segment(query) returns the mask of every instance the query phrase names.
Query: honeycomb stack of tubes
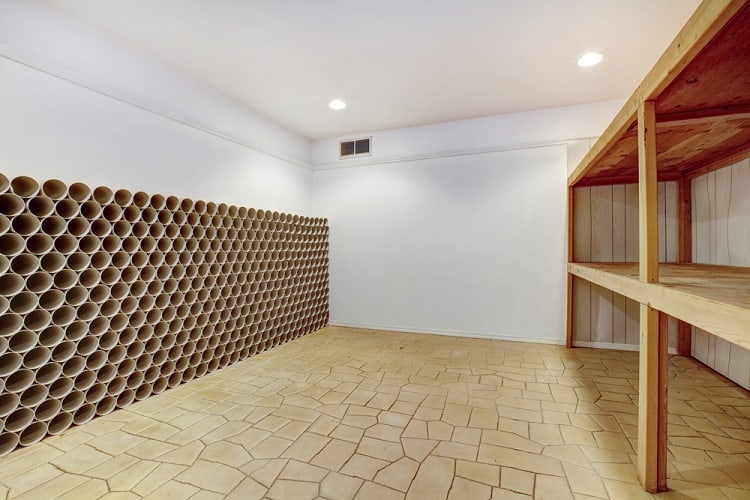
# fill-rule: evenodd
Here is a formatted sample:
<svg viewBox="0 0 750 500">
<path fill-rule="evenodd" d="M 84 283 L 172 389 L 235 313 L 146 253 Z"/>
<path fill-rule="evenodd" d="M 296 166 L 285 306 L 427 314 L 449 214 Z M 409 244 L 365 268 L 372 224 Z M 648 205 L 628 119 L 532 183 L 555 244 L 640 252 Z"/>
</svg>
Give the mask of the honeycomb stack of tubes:
<svg viewBox="0 0 750 500">
<path fill-rule="evenodd" d="M 326 326 L 328 319 L 328 220 L 140 192 L 132 192 L 51 180 L 41 183 L 23 175 L 10 180 L 0 174 L 0 456 L 111 412 Z"/>
</svg>

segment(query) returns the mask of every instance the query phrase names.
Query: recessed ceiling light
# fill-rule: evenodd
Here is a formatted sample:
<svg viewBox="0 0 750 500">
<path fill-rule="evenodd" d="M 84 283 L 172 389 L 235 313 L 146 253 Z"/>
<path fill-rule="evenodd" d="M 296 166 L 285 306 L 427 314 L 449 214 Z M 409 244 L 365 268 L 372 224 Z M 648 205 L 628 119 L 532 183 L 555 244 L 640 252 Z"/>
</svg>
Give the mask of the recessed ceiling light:
<svg viewBox="0 0 750 500">
<path fill-rule="evenodd" d="M 583 55 L 579 58 L 577 62 L 578 66 L 583 67 L 590 67 L 599 64 L 603 59 L 603 55 L 599 53 L 595 52 L 590 52 Z"/>
<path fill-rule="evenodd" d="M 334 110 L 342 110 L 346 108 L 346 104 L 343 100 L 339 99 L 333 99 L 333 100 L 329 102 L 329 107 Z"/>
</svg>

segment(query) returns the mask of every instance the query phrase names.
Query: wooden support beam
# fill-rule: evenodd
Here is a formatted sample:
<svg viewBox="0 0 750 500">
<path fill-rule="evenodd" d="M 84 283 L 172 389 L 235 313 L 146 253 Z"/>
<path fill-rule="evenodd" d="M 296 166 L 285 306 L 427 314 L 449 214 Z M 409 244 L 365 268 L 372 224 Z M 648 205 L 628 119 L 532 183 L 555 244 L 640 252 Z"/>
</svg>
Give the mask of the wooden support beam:
<svg viewBox="0 0 750 500">
<path fill-rule="evenodd" d="M 643 488 L 650 492 L 666 490 L 666 435 L 666 426 L 666 389 L 661 386 L 666 383 L 666 376 L 662 377 L 667 361 L 666 357 L 667 317 L 663 315 L 664 328 L 660 333 L 660 313 L 645 303 L 640 303 L 640 310 L 638 457 L 638 476 Z M 645 101 L 638 107 L 639 198 L 639 277 L 641 282 L 652 284 L 658 282 L 658 247 L 656 130 L 655 107 L 653 101 Z"/>
<path fill-rule="evenodd" d="M 644 304 L 640 304 L 640 337 L 638 447 L 638 477 L 644 489 L 651 493 L 666 490 L 666 477 L 667 443 L 666 439 L 667 407 L 667 324 L 668 316 Z"/>
<path fill-rule="evenodd" d="M 657 128 L 675 127 L 711 123 L 719 121 L 736 120 L 743 120 L 750 119 L 750 105 L 744 104 L 738 105 L 678 112 L 656 115 Z"/>
<path fill-rule="evenodd" d="M 678 263 L 692 263 L 692 181 L 684 177 L 678 181 L 677 196 L 678 194 Z M 691 356 L 691 348 L 692 328 L 690 324 L 683 321 L 678 321 L 677 340 L 677 354 L 683 356 Z"/>
<path fill-rule="evenodd" d="M 567 278 L 567 299 L 566 322 L 566 346 L 569 348 L 573 346 L 573 283 L 574 277 L 570 272 L 566 272 Z M 568 187 L 568 203 L 567 208 L 568 212 L 567 255 L 568 262 L 574 262 L 574 187 Z"/>
<path fill-rule="evenodd" d="M 639 246 L 640 280 L 649 283 L 658 283 L 658 224 L 657 212 L 658 208 L 657 193 L 656 131 L 655 120 L 655 110 L 653 101 L 644 101 L 638 109 L 639 194 Z"/>
</svg>

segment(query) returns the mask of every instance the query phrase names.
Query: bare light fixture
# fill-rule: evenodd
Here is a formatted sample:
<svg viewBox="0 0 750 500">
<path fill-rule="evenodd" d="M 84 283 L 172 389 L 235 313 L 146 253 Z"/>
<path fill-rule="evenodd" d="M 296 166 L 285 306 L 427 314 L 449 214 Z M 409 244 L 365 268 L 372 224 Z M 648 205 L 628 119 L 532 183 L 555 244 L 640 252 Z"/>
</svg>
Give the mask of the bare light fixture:
<svg viewBox="0 0 750 500">
<path fill-rule="evenodd" d="M 329 107 L 332 109 L 337 111 L 342 110 L 346 108 L 346 104 L 343 100 L 339 99 L 334 99 L 329 102 Z"/>
<path fill-rule="evenodd" d="M 577 62 L 578 66 L 583 67 L 589 67 L 594 66 L 600 63 L 603 59 L 603 55 L 597 52 L 588 52 L 580 57 Z"/>
</svg>

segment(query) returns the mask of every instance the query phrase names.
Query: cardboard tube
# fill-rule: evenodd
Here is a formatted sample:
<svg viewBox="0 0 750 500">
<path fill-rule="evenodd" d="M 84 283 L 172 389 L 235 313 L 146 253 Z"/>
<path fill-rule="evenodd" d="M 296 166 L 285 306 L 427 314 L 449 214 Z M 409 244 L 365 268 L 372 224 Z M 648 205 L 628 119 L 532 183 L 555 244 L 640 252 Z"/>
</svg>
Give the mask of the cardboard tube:
<svg viewBox="0 0 750 500">
<path fill-rule="evenodd" d="M 74 252 L 78 249 L 78 240 L 73 236 L 69 234 L 62 234 L 55 237 L 55 250 L 64 255 L 70 254 Z M 1 235 L 0 237 L 0 244 L 3 243 Z"/>
<path fill-rule="evenodd" d="M 119 334 L 119 338 L 118 343 L 126 348 L 137 339 L 137 331 L 136 327 L 125 327 Z"/>
<path fill-rule="evenodd" d="M 76 346 L 75 342 L 69 340 L 65 340 L 57 345 L 52 350 L 52 358 L 54 361 L 62 363 L 67 361 L 75 354 L 76 350 Z"/>
<path fill-rule="evenodd" d="M 143 354 L 145 350 L 145 345 L 143 341 L 139 340 L 135 340 L 127 347 L 127 355 L 128 359 L 138 360 Z M 150 363 L 150 359 L 148 362 Z"/>
<path fill-rule="evenodd" d="M 134 205 L 129 205 L 123 208 L 123 219 L 132 224 L 135 223 L 141 219 L 141 215 L 142 213 L 141 209 Z"/>
<path fill-rule="evenodd" d="M 20 393 L 24 391 L 33 384 L 35 379 L 34 372 L 28 369 L 19 369 L 7 377 L 5 385 L 6 392 L 16 393 Z"/>
<path fill-rule="evenodd" d="M 25 208 L 24 200 L 20 196 L 10 193 L 6 193 L 4 194 L 0 194 L 0 213 L 7 218 L 11 218 L 17 216 L 23 212 Z"/>
<path fill-rule="evenodd" d="M 114 192 L 113 196 L 113 200 L 116 204 L 122 208 L 124 208 L 132 202 L 133 198 L 133 194 L 129 190 L 125 189 L 119 189 Z"/>
<path fill-rule="evenodd" d="M 86 218 L 79 216 L 73 218 L 68 221 L 68 233 L 73 236 L 80 237 L 87 233 L 89 231 L 90 225 L 89 221 Z"/>
<path fill-rule="evenodd" d="M 107 363 L 100 368 L 97 372 L 97 382 L 104 384 L 109 384 L 113 379 L 117 377 L 117 367 L 111 364 Z"/>
<path fill-rule="evenodd" d="M 62 405 L 63 411 L 68 412 L 74 412 L 80 408 L 84 404 L 85 400 L 85 394 L 82 390 L 75 389 L 63 398 Z"/>
<path fill-rule="evenodd" d="M 152 394 L 159 394 L 165 391 L 168 387 L 168 381 L 166 377 L 159 377 L 154 381 L 153 385 Z"/>
<path fill-rule="evenodd" d="M 86 289 L 82 287 L 72 287 L 65 296 L 67 301 L 67 304 L 59 308 L 52 313 L 52 321 L 55 325 L 68 327 L 76 318 L 76 310 L 74 306 L 82 304 L 86 299 Z"/>
<path fill-rule="evenodd" d="M 54 240 L 49 235 L 42 233 L 36 233 L 27 238 L 26 243 L 26 248 L 28 252 L 37 256 L 43 256 L 53 248 L 54 244 Z"/>
<path fill-rule="evenodd" d="M 73 287 L 77 284 L 78 279 L 78 275 L 73 271 L 69 269 L 63 269 L 55 274 L 53 279 L 54 285 L 59 289 L 63 290 L 67 290 Z M 30 278 L 27 281 L 27 287 L 29 287 L 29 282 Z M 39 275 L 41 273 L 36 273 L 38 274 L 32 275 L 32 277 Z"/>
<path fill-rule="evenodd" d="M 30 350 L 24 355 L 23 362 L 24 367 L 32 370 L 36 370 L 45 365 L 51 359 L 51 351 L 46 347 L 39 345 Z"/>
<path fill-rule="evenodd" d="M 18 409 L 20 402 L 20 397 L 16 394 L 6 392 L 2 392 L 0 395 L 0 418 L 5 417 L 9 415 Z"/>
<path fill-rule="evenodd" d="M 91 296 L 93 296 L 92 300 L 98 301 L 104 299 L 103 295 L 100 295 L 104 292 L 100 287 L 95 287 L 90 291 L 79 285 L 75 285 L 66 292 L 65 299 L 67 304 L 71 306 L 78 306 L 82 304 Z"/>
<path fill-rule="evenodd" d="M 111 189 L 105 186 L 98 186 L 93 191 L 93 197 L 96 201 L 102 205 L 104 205 L 112 202 L 114 198 L 114 194 Z"/>
<path fill-rule="evenodd" d="M 7 377 L 18 370 L 22 366 L 23 358 L 20 353 L 12 352 L 6 352 L 0 356 L 0 377 Z"/>
<path fill-rule="evenodd" d="M 48 433 L 51 435 L 57 435 L 61 434 L 71 427 L 73 420 L 73 414 L 66 412 L 62 412 L 56 415 L 49 423 L 48 428 Z"/>
<path fill-rule="evenodd" d="M 35 331 L 40 331 L 50 324 L 51 320 L 51 316 L 49 312 L 44 310 L 37 309 L 26 315 L 24 321 L 24 325 L 28 330 Z"/>
<path fill-rule="evenodd" d="M 201 200 L 196 200 L 193 208 L 196 213 L 200 215 L 206 213 L 207 207 L 207 205 L 205 201 Z"/>
<path fill-rule="evenodd" d="M 68 189 L 68 195 L 74 200 L 80 203 L 87 201 L 91 195 L 91 191 L 89 187 L 85 184 L 77 182 L 70 185 Z"/>
<path fill-rule="evenodd" d="M 147 193 L 140 191 L 133 193 L 133 204 L 139 208 L 144 208 L 149 205 L 150 197 Z"/>
<path fill-rule="evenodd" d="M 88 403 L 95 404 L 101 400 L 106 394 L 106 385 L 96 382 L 90 386 L 85 392 L 86 396 L 86 402 Z"/>
<path fill-rule="evenodd" d="M 117 400 L 115 396 L 107 395 L 98 402 L 96 409 L 96 415 L 101 416 L 111 413 L 116 407 Z"/>
<path fill-rule="evenodd" d="M 40 266 L 39 258 L 34 255 L 28 254 L 19 254 L 12 258 L 10 262 L 10 267 L 13 272 L 21 276 L 27 276 L 37 271 Z"/>
<path fill-rule="evenodd" d="M 62 181 L 55 179 L 49 179 L 42 184 L 41 192 L 46 196 L 54 200 L 58 200 L 65 197 L 68 191 L 67 186 Z"/>
<path fill-rule="evenodd" d="M 117 400 L 116 404 L 118 408 L 124 408 L 130 406 L 135 400 L 135 392 L 131 389 L 126 389 L 117 396 Z"/>
<path fill-rule="evenodd" d="M 100 277 L 101 282 L 106 285 L 110 286 L 117 282 L 120 278 L 120 270 L 114 267 L 108 267 L 102 271 Z"/>
<path fill-rule="evenodd" d="M 90 221 L 94 220 L 101 216 L 102 212 L 102 207 L 97 201 L 93 200 L 89 200 L 84 202 L 80 205 L 80 215 Z"/>
<path fill-rule="evenodd" d="M 34 411 L 28 408 L 23 407 L 16 410 L 5 418 L 5 431 L 15 432 L 19 432 L 29 426 L 33 421 L 34 415 Z"/>
<path fill-rule="evenodd" d="M 45 292 L 39 297 L 38 302 L 39 306 L 44 309 L 49 311 L 53 311 L 63 305 L 65 298 L 65 294 L 59 290 L 53 289 Z"/>
<path fill-rule="evenodd" d="M 79 283 L 83 286 L 89 288 L 96 286 L 100 280 L 100 274 L 97 270 L 89 268 L 84 270 L 79 276 Z"/>
<path fill-rule="evenodd" d="M 68 221 L 74 218 L 80 214 L 80 205 L 73 200 L 69 199 L 61 199 L 55 203 L 55 212 L 62 220 Z"/>
<path fill-rule="evenodd" d="M 84 392 L 93 386 L 96 382 L 96 377 L 95 372 L 89 369 L 85 369 L 75 377 L 74 385 L 76 389 Z"/>
<path fill-rule="evenodd" d="M 124 239 L 131 235 L 132 228 L 132 224 L 126 220 L 117 220 L 112 227 L 113 234 L 120 238 Z"/>
<path fill-rule="evenodd" d="M 160 194 L 155 194 L 151 196 L 149 202 L 149 206 L 156 210 L 160 210 L 165 207 L 166 201 L 165 197 Z"/>
<path fill-rule="evenodd" d="M 170 374 L 167 383 L 168 381 L 168 388 L 173 388 L 181 384 L 183 378 L 183 374 L 181 372 L 177 371 Z"/>
<path fill-rule="evenodd" d="M 110 234 L 102 239 L 100 247 L 104 251 L 111 254 L 123 249 L 122 245 L 123 241 L 118 236 Z"/>
<path fill-rule="evenodd" d="M 64 340 L 65 336 L 65 332 L 61 326 L 53 325 L 49 326 L 42 331 L 39 336 L 39 341 L 41 345 L 50 348 L 52 348 Z"/>
<path fill-rule="evenodd" d="M 73 390 L 74 383 L 72 378 L 67 376 L 59 376 L 51 382 L 49 389 L 49 396 L 52 398 L 61 400 L 66 396 Z"/>
<path fill-rule="evenodd" d="M 102 335 L 103 333 L 107 331 L 108 323 L 107 318 L 97 317 L 91 322 L 89 332 L 91 335 L 98 336 Z M 79 353 L 84 354 L 81 353 L 79 347 Z"/>
<path fill-rule="evenodd" d="M 95 352 L 99 345 L 99 339 L 93 336 L 85 336 L 77 342 L 77 353 L 85 358 Z"/>
<path fill-rule="evenodd" d="M 144 371 L 137 370 L 132 373 L 127 379 L 127 385 L 128 389 L 136 390 L 143 382 L 144 378 Z"/>
<path fill-rule="evenodd" d="M 73 423 L 77 425 L 82 425 L 92 420 L 96 414 L 96 408 L 94 404 L 90 403 L 85 403 L 79 408 L 75 412 L 73 418 Z"/>
<path fill-rule="evenodd" d="M 143 352 L 136 360 L 136 370 L 144 373 L 152 365 L 153 357 L 150 353 Z"/>
<path fill-rule="evenodd" d="M 166 227 L 169 223 L 171 223 L 173 219 L 173 215 L 171 211 L 170 210 L 165 208 L 166 209 L 159 210 L 158 213 L 158 217 L 157 217 L 160 223 Z"/>
<path fill-rule="evenodd" d="M 99 238 L 103 238 L 108 235 L 112 232 L 112 223 L 105 219 L 96 219 L 90 224 L 91 231 L 95 236 Z"/>
<path fill-rule="evenodd" d="M 145 207 L 141 213 L 141 220 L 147 224 L 151 224 L 157 220 L 158 214 L 157 210 L 151 207 Z"/>
<path fill-rule="evenodd" d="M 147 266 L 148 262 L 148 254 L 142 251 L 138 250 L 131 254 L 131 265 L 139 269 Z M 141 278 L 147 281 L 151 279 L 142 274 Z M 141 273 L 153 271 L 151 270 L 147 271 L 141 271 Z"/>
<path fill-rule="evenodd" d="M 26 205 L 29 212 L 34 216 L 40 219 L 51 215 L 55 209 L 55 204 L 53 200 L 45 196 L 36 196 L 30 199 L 29 199 Z"/>
<path fill-rule="evenodd" d="M 110 350 L 108 354 L 108 363 L 115 365 L 123 361 L 126 357 L 127 353 L 127 349 L 121 345 L 117 345 Z"/>
<path fill-rule="evenodd" d="M 152 387 L 150 383 L 142 383 L 136 390 L 136 395 L 135 399 L 139 401 L 144 400 L 152 394 Z"/>
<path fill-rule="evenodd" d="M 109 330 L 102 335 L 99 339 L 99 348 L 107 351 L 111 349 L 116 346 L 118 338 L 118 332 L 116 331 Z"/>
<path fill-rule="evenodd" d="M 40 260 L 40 267 L 48 273 L 55 273 L 61 270 L 65 266 L 66 262 L 66 257 L 62 254 L 58 252 L 53 251 L 44 255 Z"/>
<path fill-rule="evenodd" d="M 48 391 L 46 387 L 40 384 L 33 384 L 21 393 L 20 398 L 20 403 L 22 407 L 33 408 L 39 405 L 48 395 Z"/>
<path fill-rule="evenodd" d="M 90 370 L 97 370 L 103 366 L 106 362 L 107 358 L 107 355 L 104 351 L 98 350 L 89 355 L 86 360 L 87 368 Z"/>
<path fill-rule="evenodd" d="M 7 273 L 0 276 L 0 294 L 6 296 L 11 296 L 18 293 L 23 289 L 25 281 L 22 277 L 15 274 L 11 274 Z"/>
<path fill-rule="evenodd" d="M 39 191 L 39 185 L 33 178 L 26 176 L 19 176 L 14 178 L 10 182 L 10 189 L 14 194 L 26 198 L 34 197 Z"/>
<path fill-rule="evenodd" d="M 149 231 L 149 225 L 142 221 L 138 221 L 133 224 L 131 228 L 131 234 L 139 240 L 143 238 L 148 235 Z"/>
</svg>

